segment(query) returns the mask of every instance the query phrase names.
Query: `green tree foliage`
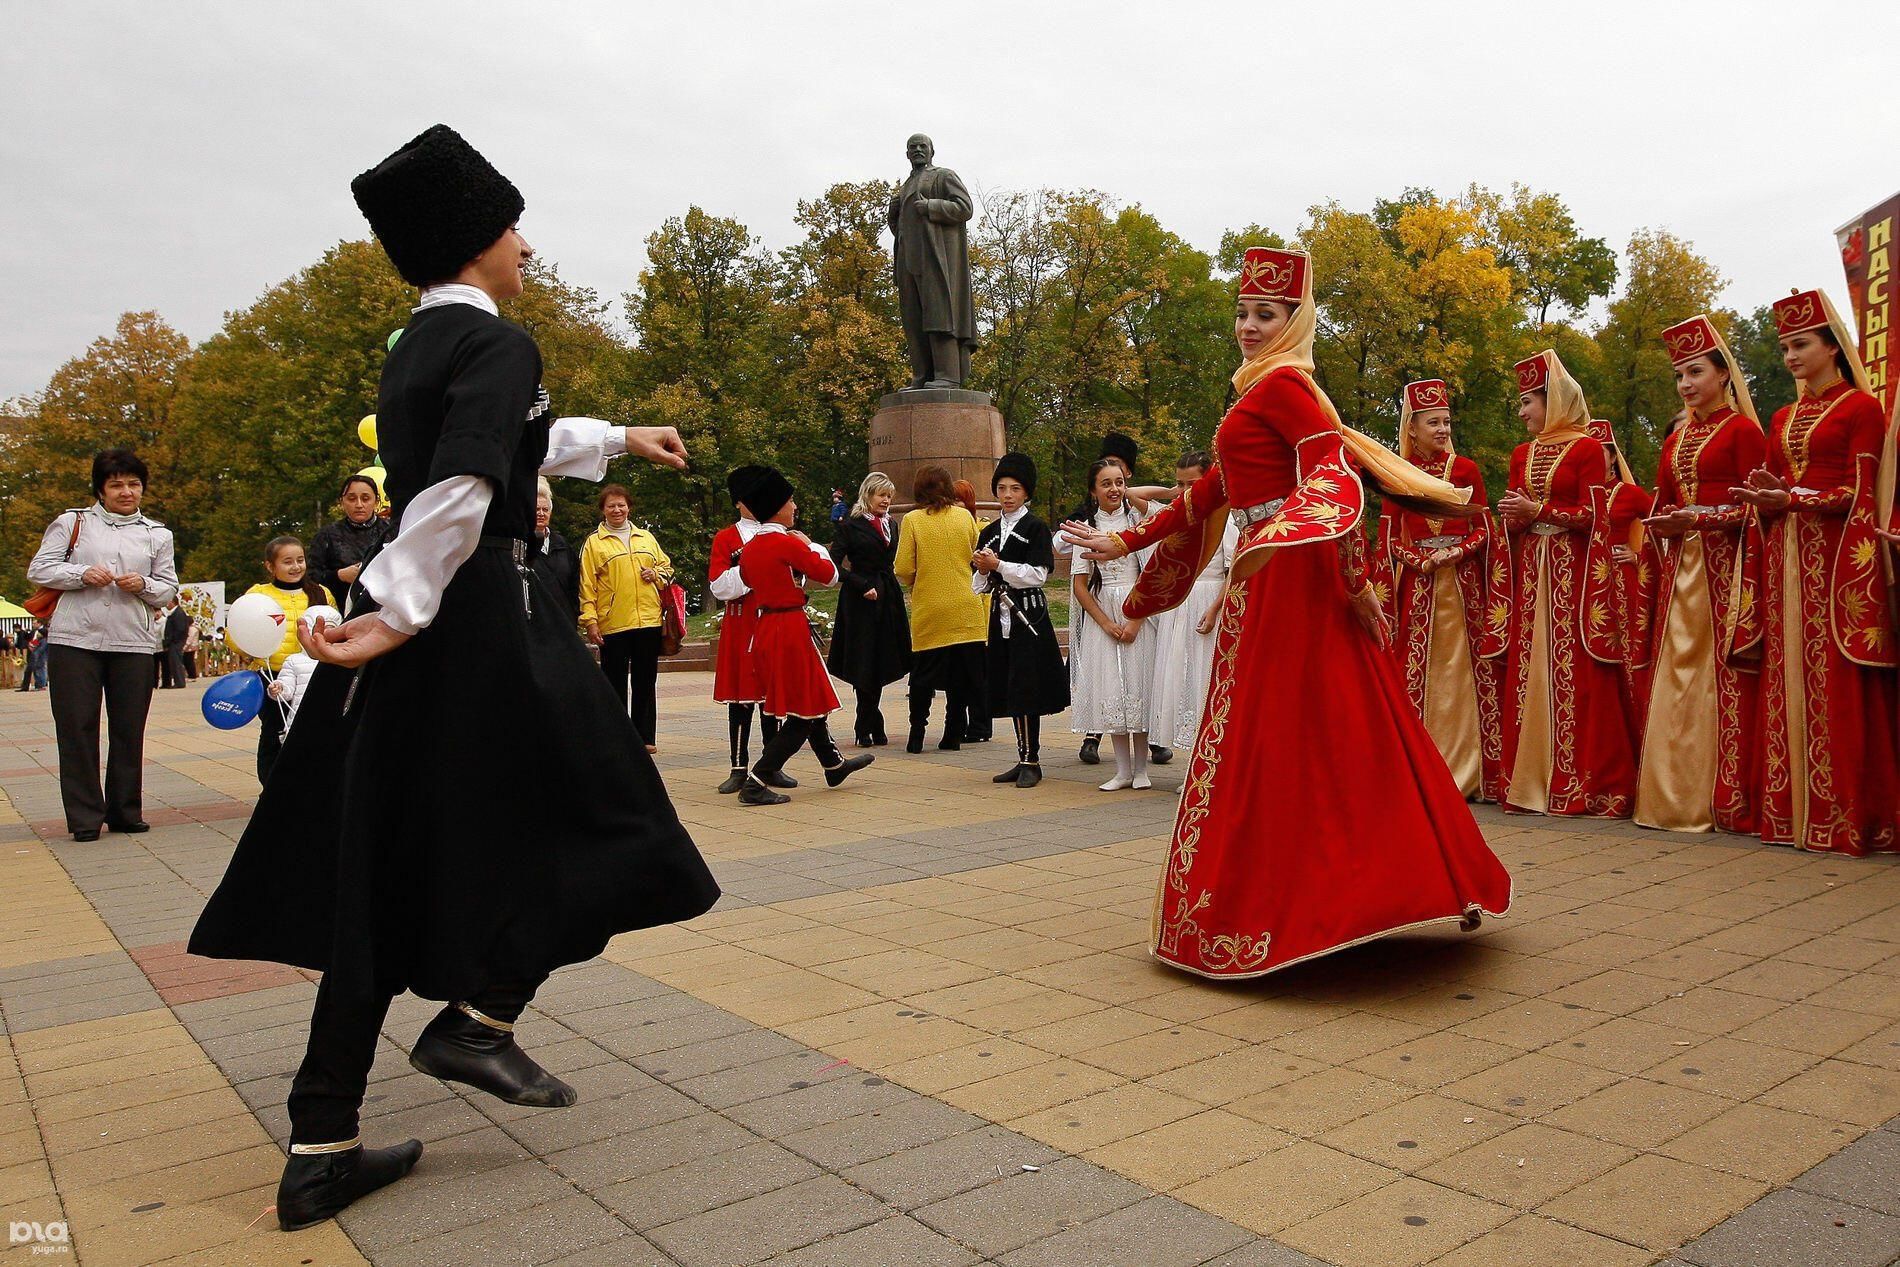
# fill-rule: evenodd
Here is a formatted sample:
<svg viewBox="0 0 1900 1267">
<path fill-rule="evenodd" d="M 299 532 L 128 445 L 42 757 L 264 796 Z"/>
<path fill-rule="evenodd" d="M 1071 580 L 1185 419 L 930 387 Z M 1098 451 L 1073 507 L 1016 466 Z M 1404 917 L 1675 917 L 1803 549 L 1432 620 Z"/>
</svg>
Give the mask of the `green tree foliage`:
<svg viewBox="0 0 1900 1267">
<path fill-rule="evenodd" d="M 1479 461 L 1494 499 L 1521 440 L 1513 362 L 1544 347 L 1555 347 L 1646 476 L 1676 400 L 1659 331 L 1698 310 L 1723 321 L 1765 414 L 1792 396 L 1766 307 L 1744 319 L 1716 310 L 1723 279 L 1686 243 L 1662 231 L 1636 234 L 1621 263 L 1600 238 L 1585 237 L 1558 196 L 1516 185 L 1503 194 L 1474 185 L 1452 196 L 1411 188 L 1364 211 L 1322 202 L 1290 233 L 1255 224 L 1228 230 L 1211 253 L 1186 242 L 1145 209 L 1094 190 L 993 192 L 970 230 L 980 337 L 972 386 L 992 393 L 1011 442 L 1043 467 L 1039 501 L 1046 514 L 1067 512 L 1105 431 L 1127 431 L 1143 444 L 1140 478 L 1162 482 L 1181 449 L 1205 445 L 1231 398 L 1233 281 L 1246 246 L 1298 244 L 1313 253 L 1318 311 L 1317 375 L 1349 423 L 1391 442 L 1403 383 L 1438 376 L 1454 388 L 1458 450 Z M 868 424 L 880 398 L 908 377 L 884 226 L 890 183 L 840 182 L 796 206 L 797 241 L 772 253 L 742 224 L 691 206 L 647 238 L 648 265 L 619 298 L 620 326 L 600 296 L 538 261 L 506 313 L 536 336 L 556 413 L 678 427 L 693 457 L 684 475 L 622 459 L 609 477 L 630 486 L 636 518 L 655 529 L 687 582 L 702 574 L 711 534 L 731 516 L 723 477 L 741 462 L 775 461 L 791 476 L 818 536 L 830 487 L 853 490 L 867 468 Z M 24 564 L 51 513 L 81 498 L 89 455 L 112 442 L 138 445 L 154 466 L 153 509 L 177 530 L 183 571 L 192 579 L 255 580 L 262 542 L 281 531 L 307 535 L 332 515 L 339 479 L 372 460 L 355 436 L 357 419 L 373 410 L 387 333 L 407 322 L 414 298 L 372 242 L 345 242 L 237 312 L 195 350 L 154 313 L 131 313 L 31 397 L 0 409 L 0 587 L 18 592 Z M 597 523 L 593 485 L 557 479 L 555 526 L 577 539 Z M 1607 298 L 1607 320 L 1593 330 L 1586 315 Z"/>
<path fill-rule="evenodd" d="M 1730 347 L 1748 384 L 1753 402 L 1764 426 L 1768 425 L 1776 411 L 1792 403 L 1796 395 L 1795 383 L 1781 355 L 1772 306 L 1763 304 L 1744 317 L 1736 317 L 1726 334 Z"/>
<path fill-rule="evenodd" d="M 176 447 L 173 424 L 181 371 L 190 357 L 190 342 L 153 311 L 122 314 L 112 334 L 95 339 L 85 352 L 59 368 L 36 398 L 8 403 L 11 420 L 7 442 L 0 449 L 0 554 L 0 591 L 16 599 L 26 593 L 25 568 L 48 522 L 63 509 L 89 503 L 91 459 L 98 450 L 129 446 L 143 456 L 154 474 L 145 505 L 154 517 L 173 522 L 188 512 L 179 484 L 169 476 Z"/>
</svg>

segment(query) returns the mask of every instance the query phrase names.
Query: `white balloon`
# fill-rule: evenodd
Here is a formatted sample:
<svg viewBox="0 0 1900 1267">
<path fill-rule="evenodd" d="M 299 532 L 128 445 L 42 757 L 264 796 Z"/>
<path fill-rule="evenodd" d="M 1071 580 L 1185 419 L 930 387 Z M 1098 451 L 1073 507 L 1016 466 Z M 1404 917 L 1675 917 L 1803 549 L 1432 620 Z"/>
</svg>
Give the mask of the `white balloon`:
<svg viewBox="0 0 1900 1267">
<path fill-rule="evenodd" d="M 342 613 L 332 606 L 320 604 L 308 608 L 299 618 L 299 625 L 306 629 L 313 628 L 315 621 L 321 617 L 327 629 L 334 628 L 343 623 Z"/>
<path fill-rule="evenodd" d="M 267 659 L 276 653 L 282 645 L 287 614 L 275 600 L 264 594 L 247 594 L 232 602 L 227 612 L 226 631 L 228 641 L 244 654 L 259 659 Z"/>
</svg>

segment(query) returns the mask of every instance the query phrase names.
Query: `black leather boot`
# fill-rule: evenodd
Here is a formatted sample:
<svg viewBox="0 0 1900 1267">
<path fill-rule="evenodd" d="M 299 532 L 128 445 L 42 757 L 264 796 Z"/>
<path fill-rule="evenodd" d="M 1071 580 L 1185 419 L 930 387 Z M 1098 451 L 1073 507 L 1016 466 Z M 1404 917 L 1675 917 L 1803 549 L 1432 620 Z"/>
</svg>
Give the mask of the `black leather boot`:
<svg viewBox="0 0 1900 1267">
<path fill-rule="evenodd" d="M 1087 735 L 1082 743 L 1077 757 L 1082 763 L 1092 765 L 1099 764 L 1099 736 Z"/>
<path fill-rule="evenodd" d="M 847 759 L 825 771 L 825 778 L 828 786 L 836 788 L 851 774 L 872 764 L 875 759 L 873 755 L 866 754 Z"/>
<path fill-rule="evenodd" d="M 755 778 L 749 778 L 739 792 L 737 798 L 740 804 L 751 806 L 784 804 L 790 801 L 789 797 L 772 790 Z"/>
<path fill-rule="evenodd" d="M 276 1197 L 276 1211 L 281 1229 L 289 1233 L 326 1221 L 360 1198 L 408 1174 L 424 1151 L 420 1141 L 412 1139 L 394 1147 L 371 1150 L 357 1146 L 340 1152 L 316 1154 L 290 1154 Z"/>
<path fill-rule="evenodd" d="M 1150 744 L 1149 748 L 1151 764 L 1164 765 L 1171 762 L 1174 754 L 1172 749 Z"/>
<path fill-rule="evenodd" d="M 1020 765 L 1018 775 L 1015 781 L 1018 788 L 1032 788 L 1038 785 L 1042 780 L 1042 774 L 1039 764 L 1032 762 Z"/>
<path fill-rule="evenodd" d="M 478 1019 L 462 1004 L 451 1004 L 434 1018 L 419 1037 L 409 1060 L 413 1068 L 440 1079 L 463 1083 L 510 1103 L 532 1107 L 560 1108 L 572 1105 L 578 1097 L 572 1087 L 545 1071 L 515 1043 L 512 1025 Z"/>
<path fill-rule="evenodd" d="M 992 777 L 992 782 L 996 784 L 1010 784 L 1016 782 L 1023 767 L 1019 762 L 1000 774 Z"/>
<path fill-rule="evenodd" d="M 747 771 L 745 767 L 733 767 L 729 775 L 716 789 L 719 794 L 731 794 L 740 790 L 746 780 Z"/>
<path fill-rule="evenodd" d="M 906 745 L 906 752 L 913 754 L 922 753 L 925 734 L 925 725 L 912 723 Z"/>
<path fill-rule="evenodd" d="M 764 777 L 765 784 L 772 788 L 785 790 L 796 789 L 799 785 L 797 780 L 786 774 L 780 769 Z"/>
</svg>

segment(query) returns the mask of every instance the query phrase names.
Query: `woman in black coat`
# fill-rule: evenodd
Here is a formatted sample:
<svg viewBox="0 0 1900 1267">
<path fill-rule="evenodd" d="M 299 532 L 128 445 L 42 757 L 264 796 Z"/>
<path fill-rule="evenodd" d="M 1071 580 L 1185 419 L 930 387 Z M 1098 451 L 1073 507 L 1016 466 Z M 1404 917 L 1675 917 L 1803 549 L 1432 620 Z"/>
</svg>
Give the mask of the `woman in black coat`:
<svg viewBox="0 0 1900 1267">
<path fill-rule="evenodd" d="M 370 478 L 359 473 L 344 478 L 338 498 L 343 517 L 320 528 L 308 547 L 308 578 L 330 591 L 340 608 L 345 604 L 353 583 L 370 557 L 392 534 L 392 526 L 377 513 L 382 493 Z"/>
<path fill-rule="evenodd" d="M 573 621 L 578 632 L 579 618 L 580 560 L 577 552 L 551 525 L 553 503 L 551 487 L 545 477 L 538 477 L 536 499 L 532 567 L 564 603 L 566 613 Z"/>
<path fill-rule="evenodd" d="M 827 666 L 830 673 L 851 685 L 857 694 L 855 729 L 858 746 L 879 746 L 889 743 L 879 702 L 882 688 L 909 673 L 911 652 L 908 616 L 893 567 L 898 535 L 888 513 L 897 488 L 882 472 L 872 472 L 863 479 L 852 514 L 838 523 L 832 554 L 842 576 L 837 615 Z"/>
</svg>

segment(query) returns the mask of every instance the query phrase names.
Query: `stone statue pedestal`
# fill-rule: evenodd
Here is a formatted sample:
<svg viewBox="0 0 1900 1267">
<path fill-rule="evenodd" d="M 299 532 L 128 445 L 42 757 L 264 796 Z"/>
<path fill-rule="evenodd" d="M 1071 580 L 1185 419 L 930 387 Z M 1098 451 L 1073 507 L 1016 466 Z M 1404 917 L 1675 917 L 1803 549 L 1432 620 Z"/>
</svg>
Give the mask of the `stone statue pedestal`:
<svg viewBox="0 0 1900 1267">
<path fill-rule="evenodd" d="M 911 508 L 914 478 L 919 468 L 934 464 L 947 468 L 954 479 L 967 479 L 977 491 L 979 508 L 993 518 L 999 511 L 989 488 L 995 465 L 1006 451 L 1004 420 L 987 393 L 947 388 L 927 388 L 900 391 L 880 397 L 878 411 L 871 421 L 869 449 L 870 469 L 885 472 L 898 487 L 892 510 L 900 513 Z"/>
</svg>

